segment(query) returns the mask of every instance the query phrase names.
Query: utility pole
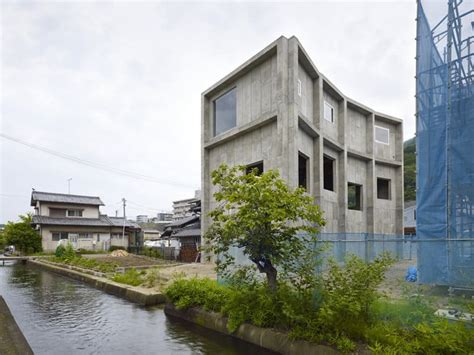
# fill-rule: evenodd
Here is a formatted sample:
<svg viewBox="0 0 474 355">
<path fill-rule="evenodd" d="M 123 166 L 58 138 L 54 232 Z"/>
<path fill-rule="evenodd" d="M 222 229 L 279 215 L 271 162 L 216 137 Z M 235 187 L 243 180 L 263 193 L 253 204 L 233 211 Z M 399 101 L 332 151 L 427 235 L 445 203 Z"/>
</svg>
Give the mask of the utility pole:
<svg viewBox="0 0 474 355">
<path fill-rule="evenodd" d="M 68 194 L 70 194 L 70 183 L 72 179 L 73 178 L 69 178 L 68 180 L 67 178 L 68 184 Z"/>
<path fill-rule="evenodd" d="M 125 231 L 126 215 L 126 199 L 124 198 L 122 198 L 123 208 L 123 228 L 122 239 L 124 239 L 125 235 Z"/>
<path fill-rule="evenodd" d="M 118 210 L 115 210 L 115 217 L 118 217 Z"/>
</svg>

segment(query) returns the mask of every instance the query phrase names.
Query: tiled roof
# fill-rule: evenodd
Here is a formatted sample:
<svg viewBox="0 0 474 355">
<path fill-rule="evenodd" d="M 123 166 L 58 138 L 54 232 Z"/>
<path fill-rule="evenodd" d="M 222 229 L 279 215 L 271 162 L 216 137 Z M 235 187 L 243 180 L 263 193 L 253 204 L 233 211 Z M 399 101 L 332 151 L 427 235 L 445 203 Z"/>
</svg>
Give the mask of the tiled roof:
<svg viewBox="0 0 474 355">
<path fill-rule="evenodd" d="M 115 227 L 124 227 L 124 219 L 119 217 L 109 217 L 105 215 L 100 215 L 100 217 L 96 219 L 92 218 L 84 218 L 56 217 L 42 216 L 38 215 L 34 215 L 32 222 L 34 224 L 50 225 L 73 226 L 92 226 Z M 132 221 L 126 220 L 125 223 L 125 227 L 129 228 L 133 228 L 140 229 L 139 225 Z"/>
<path fill-rule="evenodd" d="M 184 229 L 173 235 L 173 237 L 194 237 L 201 236 L 201 229 Z"/>
<path fill-rule="evenodd" d="M 167 229 L 171 227 L 172 228 L 181 227 L 199 220 L 199 216 L 189 216 L 191 217 L 186 217 L 182 219 L 174 221 L 166 226 Z"/>
<path fill-rule="evenodd" d="M 91 196 L 76 195 L 55 193 L 35 191 L 33 191 L 31 197 L 31 206 L 36 206 L 36 201 L 45 202 L 68 203 L 73 204 L 94 205 L 99 206 L 104 204 L 99 197 Z"/>
<path fill-rule="evenodd" d="M 32 219 L 33 224 L 53 225 L 70 226 L 101 226 L 108 227 L 112 226 L 106 216 L 101 216 L 97 219 L 91 218 L 79 218 L 57 217 L 52 217 L 46 216 L 34 215 Z"/>
</svg>

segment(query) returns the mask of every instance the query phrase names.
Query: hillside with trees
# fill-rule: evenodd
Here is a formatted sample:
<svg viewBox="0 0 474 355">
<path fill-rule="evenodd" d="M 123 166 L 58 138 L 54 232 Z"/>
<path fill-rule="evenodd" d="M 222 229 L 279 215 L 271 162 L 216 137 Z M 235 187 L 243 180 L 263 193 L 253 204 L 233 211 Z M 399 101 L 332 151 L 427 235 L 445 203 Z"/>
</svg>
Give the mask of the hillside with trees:
<svg viewBox="0 0 474 355">
<path fill-rule="evenodd" d="M 416 144 L 415 137 L 404 142 L 404 194 L 405 202 L 412 201 L 416 200 L 416 157 L 415 152 L 416 148 Z"/>
</svg>

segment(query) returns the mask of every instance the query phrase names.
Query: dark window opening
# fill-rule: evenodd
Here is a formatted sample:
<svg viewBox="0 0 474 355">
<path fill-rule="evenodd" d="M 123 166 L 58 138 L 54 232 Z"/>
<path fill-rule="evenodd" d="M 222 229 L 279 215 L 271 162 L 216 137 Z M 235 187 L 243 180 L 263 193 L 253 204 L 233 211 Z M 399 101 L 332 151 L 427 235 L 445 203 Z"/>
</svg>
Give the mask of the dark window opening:
<svg viewBox="0 0 474 355">
<path fill-rule="evenodd" d="M 390 181 L 389 179 L 377 178 L 377 198 L 380 199 L 384 199 L 389 200 L 391 199 L 390 190 Z"/>
<path fill-rule="evenodd" d="M 254 163 L 247 166 L 246 169 L 246 174 L 250 174 L 254 169 L 256 170 L 255 175 L 259 176 L 260 175 L 262 174 L 264 170 L 263 161 L 255 163 Z"/>
<path fill-rule="evenodd" d="M 324 156 L 323 159 L 324 182 L 324 189 L 332 191 L 334 191 L 334 159 Z"/>
<path fill-rule="evenodd" d="M 362 209 L 362 185 L 360 185 L 352 183 L 348 183 L 348 209 L 361 211 Z"/>
<path fill-rule="evenodd" d="M 308 179 L 309 167 L 309 158 L 301 153 L 299 153 L 298 156 L 298 186 L 308 190 L 308 183 L 309 177 Z"/>
<path fill-rule="evenodd" d="M 236 92 L 235 88 L 234 88 L 218 98 L 214 102 L 214 136 L 218 135 L 236 126 Z"/>
<path fill-rule="evenodd" d="M 58 241 L 64 239 L 68 239 L 68 232 L 53 232 L 52 235 L 52 241 Z"/>
</svg>

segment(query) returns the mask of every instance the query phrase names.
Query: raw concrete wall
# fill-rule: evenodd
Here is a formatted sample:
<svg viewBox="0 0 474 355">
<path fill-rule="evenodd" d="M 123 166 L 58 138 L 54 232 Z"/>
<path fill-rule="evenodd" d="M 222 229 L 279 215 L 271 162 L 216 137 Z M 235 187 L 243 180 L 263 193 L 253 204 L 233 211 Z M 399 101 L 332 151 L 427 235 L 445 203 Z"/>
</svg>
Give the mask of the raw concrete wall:
<svg viewBox="0 0 474 355">
<path fill-rule="evenodd" d="M 323 208 L 327 222 L 324 232 L 399 233 L 403 231 L 403 173 L 402 121 L 375 111 L 344 96 L 314 65 L 297 39 L 281 37 L 248 61 L 207 90 L 202 95 L 201 125 L 202 161 L 202 232 L 206 231 L 209 221 L 206 213 L 214 207 L 213 196 L 215 190 L 210 181 L 210 173 L 222 163 L 230 165 L 240 164 L 246 165 L 260 161 L 264 161 L 264 170 L 276 169 L 292 188 L 298 184 L 298 151 L 310 157 L 309 192 Z M 213 100 L 235 86 L 237 90 L 237 126 L 215 137 L 212 132 L 213 122 Z M 347 182 L 357 183 L 363 186 L 363 211 L 352 211 L 347 209 Z M 324 153 L 335 159 L 335 192 L 323 189 L 323 159 Z M 377 201 L 376 180 L 378 173 L 391 177 L 393 199 L 389 202 Z M 374 128 L 376 124 L 390 129 L 390 145 L 383 145 L 374 142 Z M 331 123 L 323 118 L 325 99 L 334 107 L 335 122 Z M 301 94 L 297 91 L 301 81 Z"/>
</svg>

